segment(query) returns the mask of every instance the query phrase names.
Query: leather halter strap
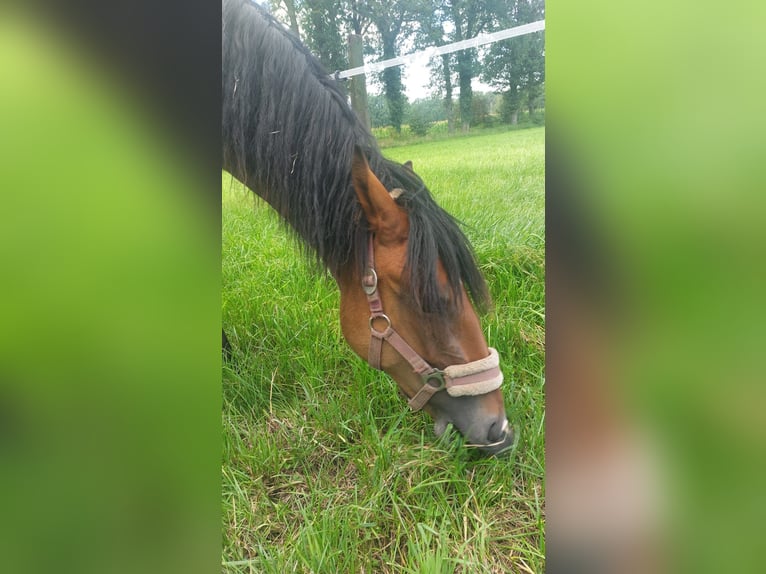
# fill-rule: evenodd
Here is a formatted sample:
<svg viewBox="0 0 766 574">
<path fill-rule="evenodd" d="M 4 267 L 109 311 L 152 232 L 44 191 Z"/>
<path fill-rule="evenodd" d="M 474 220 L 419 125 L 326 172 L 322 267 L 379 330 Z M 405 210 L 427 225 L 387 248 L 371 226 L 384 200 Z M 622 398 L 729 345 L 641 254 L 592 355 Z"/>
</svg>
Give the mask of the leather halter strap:
<svg viewBox="0 0 766 574">
<path fill-rule="evenodd" d="M 447 389 L 449 394 L 455 396 L 485 394 L 499 387 L 503 377 L 499 367 L 499 361 L 496 350 L 490 349 L 490 357 L 462 365 L 449 366 L 443 371 L 433 367 L 414 350 L 393 328 L 389 317 L 385 314 L 378 289 L 378 278 L 375 269 L 373 237 L 371 233 L 368 237 L 368 258 L 367 267 L 362 279 L 362 287 L 366 294 L 371 314 L 369 320 L 371 339 L 368 354 L 368 362 L 373 368 L 381 370 L 382 341 L 388 342 L 411 366 L 414 372 L 420 376 L 424 384 L 408 402 L 411 409 L 415 411 L 422 409 L 436 392 Z M 375 322 L 385 322 L 384 330 L 377 330 Z"/>
</svg>

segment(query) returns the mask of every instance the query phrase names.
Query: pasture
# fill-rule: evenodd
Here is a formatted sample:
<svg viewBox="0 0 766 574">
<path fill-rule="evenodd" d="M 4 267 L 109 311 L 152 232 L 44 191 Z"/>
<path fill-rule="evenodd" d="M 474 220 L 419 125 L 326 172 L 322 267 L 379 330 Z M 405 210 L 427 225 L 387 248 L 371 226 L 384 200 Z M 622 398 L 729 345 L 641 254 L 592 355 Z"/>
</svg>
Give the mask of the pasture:
<svg viewBox="0 0 766 574">
<path fill-rule="evenodd" d="M 481 318 L 488 344 L 500 352 L 508 417 L 521 436 L 510 459 L 486 459 L 463 447 L 456 432 L 436 440 L 426 413 L 411 413 L 393 381 L 358 358 L 344 343 L 338 320 L 339 294 L 332 279 L 312 265 L 269 207 L 223 173 L 223 322 L 233 348 L 233 359 L 224 365 L 222 426 L 223 572 L 409 573 L 544 572 L 544 127 L 391 148 L 383 152 L 400 163 L 410 159 L 438 202 L 464 224 L 492 293 L 494 307 Z"/>
</svg>

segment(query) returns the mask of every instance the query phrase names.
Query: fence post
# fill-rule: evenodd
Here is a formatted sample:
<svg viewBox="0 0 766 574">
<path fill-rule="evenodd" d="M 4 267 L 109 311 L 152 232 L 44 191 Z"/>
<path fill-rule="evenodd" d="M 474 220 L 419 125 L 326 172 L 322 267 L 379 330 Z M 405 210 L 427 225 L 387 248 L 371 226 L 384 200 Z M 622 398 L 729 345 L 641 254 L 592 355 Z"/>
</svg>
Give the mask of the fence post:
<svg viewBox="0 0 766 574">
<path fill-rule="evenodd" d="M 367 98 L 366 85 L 366 77 L 363 73 L 349 78 L 349 89 L 351 101 L 351 105 L 357 116 L 366 127 L 370 130 L 371 124 Z M 352 68 L 363 65 L 363 39 L 361 35 L 353 34 L 349 34 L 348 39 L 348 51 L 350 68 Z"/>
</svg>

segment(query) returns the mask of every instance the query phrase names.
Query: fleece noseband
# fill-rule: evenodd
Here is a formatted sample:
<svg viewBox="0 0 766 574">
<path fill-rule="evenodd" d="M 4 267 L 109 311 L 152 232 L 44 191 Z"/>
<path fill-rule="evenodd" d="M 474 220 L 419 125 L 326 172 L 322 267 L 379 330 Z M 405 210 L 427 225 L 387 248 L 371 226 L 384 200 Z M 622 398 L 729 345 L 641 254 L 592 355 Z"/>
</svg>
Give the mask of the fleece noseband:
<svg viewBox="0 0 766 574">
<path fill-rule="evenodd" d="M 382 302 L 377 288 L 378 282 L 374 261 L 373 237 L 371 233 L 368 238 L 368 261 L 366 270 L 362 279 L 362 287 L 367 296 L 371 314 L 369 321 L 371 336 L 368 358 L 369 364 L 374 368 L 381 370 L 382 341 L 387 341 L 412 367 L 415 372 L 420 375 L 423 384 L 419 391 L 407 402 L 413 411 L 420 410 L 437 391 L 446 390 L 449 395 L 455 397 L 486 394 L 500 387 L 504 377 L 499 367 L 499 358 L 496 350 L 489 347 L 489 357 L 464 364 L 452 365 L 440 370 L 431 366 L 393 329 L 390 318 L 383 312 Z M 375 320 L 385 321 L 385 327 L 381 332 L 375 328 Z"/>
</svg>

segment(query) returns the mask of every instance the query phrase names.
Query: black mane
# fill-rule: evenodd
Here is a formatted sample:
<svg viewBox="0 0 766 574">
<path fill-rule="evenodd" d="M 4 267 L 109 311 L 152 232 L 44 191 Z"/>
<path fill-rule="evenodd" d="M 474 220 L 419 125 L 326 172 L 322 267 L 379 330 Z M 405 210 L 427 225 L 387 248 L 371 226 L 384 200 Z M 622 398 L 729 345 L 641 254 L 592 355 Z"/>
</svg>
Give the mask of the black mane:
<svg viewBox="0 0 766 574">
<path fill-rule="evenodd" d="M 351 183 L 351 165 L 355 145 L 363 149 L 373 171 L 387 189 L 400 188 L 405 191 L 396 201 L 407 210 L 410 220 L 407 270 L 413 295 L 423 313 L 443 313 L 448 305 L 440 295 L 436 284 L 436 262 L 440 257 L 454 294 L 458 295 L 462 281 L 477 306 L 488 303 L 487 289 L 468 242 L 453 218 L 437 205 L 420 178 L 410 170 L 382 156 L 372 135 L 357 119 L 335 81 L 299 41 L 264 10 L 248 0 L 223 0 L 222 102 L 223 167 L 269 203 L 278 212 L 322 264 L 333 274 L 354 263 L 361 271 L 366 263 L 367 224 Z"/>
</svg>

